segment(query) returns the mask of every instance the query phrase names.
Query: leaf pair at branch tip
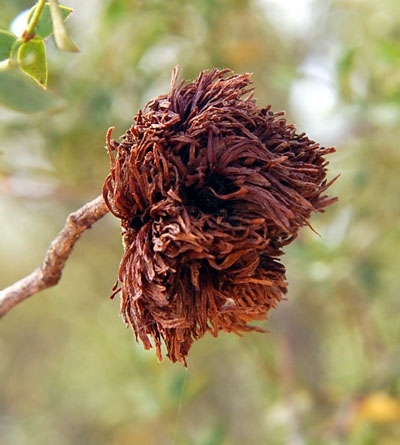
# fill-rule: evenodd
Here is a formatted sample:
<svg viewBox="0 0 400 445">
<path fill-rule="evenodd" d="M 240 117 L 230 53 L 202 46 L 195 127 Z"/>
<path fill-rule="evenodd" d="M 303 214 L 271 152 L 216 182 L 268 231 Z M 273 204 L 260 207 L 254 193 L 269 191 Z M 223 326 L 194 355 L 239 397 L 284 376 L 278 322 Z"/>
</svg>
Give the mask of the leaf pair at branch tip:
<svg viewBox="0 0 400 445">
<path fill-rule="evenodd" d="M 21 69 L 41 86 L 47 88 L 47 83 L 48 73 L 46 57 L 46 48 L 43 40 L 53 34 L 58 48 L 64 51 L 70 51 L 75 52 L 79 51 L 70 39 L 64 26 L 64 21 L 68 18 L 73 9 L 58 5 L 56 0 L 50 0 L 50 3 L 46 3 L 44 6 L 34 30 L 34 37 L 24 42 L 20 47 L 18 51 L 18 63 Z M 35 7 L 33 7 L 28 18 L 28 27 L 34 17 Z"/>
<path fill-rule="evenodd" d="M 7 30 L 0 30 L 0 105 L 13 110 L 26 113 L 44 112 L 58 108 L 64 104 L 46 90 L 48 73 L 45 44 L 44 40 L 53 34 L 58 48 L 64 51 L 79 51 L 69 38 L 63 23 L 70 15 L 73 9 L 58 4 L 56 0 L 44 3 L 39 2 L 28 11 L 23 11 L 20 15 L 26 15 L 22 20 L 26 23 L 25 33 L 19 36 Z M 22 32 L 15 32 L 20 35 Z"/>
</svg>

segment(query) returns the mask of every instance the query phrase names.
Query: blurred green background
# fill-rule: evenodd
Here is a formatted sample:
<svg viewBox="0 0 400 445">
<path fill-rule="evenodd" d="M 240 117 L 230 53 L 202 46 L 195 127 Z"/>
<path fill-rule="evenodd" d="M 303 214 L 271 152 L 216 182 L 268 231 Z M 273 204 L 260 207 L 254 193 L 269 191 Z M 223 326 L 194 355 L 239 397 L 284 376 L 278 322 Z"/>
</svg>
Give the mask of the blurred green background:
<svg viewBox="0 0 400 445">
<path fill-rule="evenodd" d="M 0 289 L 31 272 L 41 261 L 49 243 L 63 225 L 67 214 L 99 194 L 109 166 L 104 144 L 106 129 L 115 124 L 114 138 L 129 128 L 133 115 L 152 97 L 168 91 L 171 69 L 180 63 L 182 76 L 190 80 L 206 67 L 229 67 L 237 72 L 252 71 L 259 105 L 272 104 L 273 110 L 287 110 L 288 120 L 321 144 L 337 146 L 337 154 L 330 156 L 330 177 L 342 173 L 330 193 L 341 197 L 339 202 L 311 220 L 320 237 L 305 228 L 283 259 L 288 268 L 289 294 L 263 325 L 271 332 L 267 335 L 253 333 L 240 337 L 222 334 L 217 340 L 208 335 L 191 348 L 188 372 L 180 364 L 158 363 L 153 352 L 139 348 L 119 317 L 119 302 L 108 298 L 116 277 L 122 250 L 118 220 L 108 215 L 87 232 L 76 246 L 58 286 L 36 295 L 13 310 L 0 322 L 0 443 L 5 445 L 90 444 L 131 445 L 185 444 L 204 445 L 274 444 L 305 445 L 367 444 L 394 445 L 400 443 L 400 275 L 398 270 L 400 261 L 400 1 L 394 0 L 134 0 L 68 1 L 64 3 L 76 10 L 67 25 L 81 52 L 73 55 L 57 51 L 52 41 L 47 42 L 50 90 L 66 100 L 64 108 L 51 114 L 25 115 L 0 108 Z M 1 1 L 0 27 L 5 29 L 20 11 L 33 5 L 28 0 Z"/>
</svg>

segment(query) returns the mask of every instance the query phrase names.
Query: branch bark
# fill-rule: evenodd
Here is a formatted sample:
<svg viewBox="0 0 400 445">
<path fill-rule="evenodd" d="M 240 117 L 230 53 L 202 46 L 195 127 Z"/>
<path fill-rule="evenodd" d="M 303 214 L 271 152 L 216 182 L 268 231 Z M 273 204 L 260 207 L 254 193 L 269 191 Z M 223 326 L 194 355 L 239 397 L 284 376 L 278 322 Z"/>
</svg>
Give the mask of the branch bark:
<svg viewBox="0 0 400 445">
<path fill-rule="evenodd" d="M 98 197 L 86 204 L 82 207 L 69 215 L 63 228 L 49 246 L 42 264 L 29 275 L 23 278 L 17 282 L 0 291 L 0 318 L 18 304 L 33 295 L 45 289 L 53 286 L 57 284 L 61 277 L 62 271 L 73 248 L 83 232 L 90 228 L 96 222 L 104 216 L 109 211 L 102 196 Z"/>
</svg>

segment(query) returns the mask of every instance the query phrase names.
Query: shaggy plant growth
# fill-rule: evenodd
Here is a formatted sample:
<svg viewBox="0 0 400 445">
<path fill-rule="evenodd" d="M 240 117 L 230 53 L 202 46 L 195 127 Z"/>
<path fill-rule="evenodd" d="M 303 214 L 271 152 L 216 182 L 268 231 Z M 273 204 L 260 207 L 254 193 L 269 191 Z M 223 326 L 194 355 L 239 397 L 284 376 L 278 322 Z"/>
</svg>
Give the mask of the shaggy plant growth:
<svg viewBox="0 0 400 445">
<path fill-rule="evenodd" d="M 320 146 L 303 134 L 297 134 L 294 124 L 287 124 L 282 112 L 274 113 L 269 106 L 260 109 L 253 98 L 250 74 L 233 74 L 228 70 L 213 70 L 201 73 L 195 81 L 177 83 L 178 69 L 174 69 L 170 92 L 151 101 L 134 117 L 134 123 L 118 142 L 111 139 L 111 129 L 106 137 L 111 161 L 111 172 L 104 184 L 103 195 L 109 210 L 121 220 L 125 250 L 120 266 L 118 280 L 114 295 L 121 290 L 121 311 L 125 321 L 131 325 L 137 338 L 142 341 L 146 349 L 151 349 L 153 340 L 160 361 L 162 341 L 166 345 L 168 359 L 186 364 L 186 357 L 194 340 L 202 337 L 208 331 L 216 337 L 221 330 L 226 332 L 263 331 L 260 327 L 248 324 L 254 320 L 263 320 L 287 291 L 285 268 L 279 260 L 283 247 L 295 239 L 300 227 L 307 225 L 311 212 L 320 211 L 336 200 L 323 194 L 332 182 L 326 182 L 327 164 L 324 156 L 336 150 Z"/>
</svg>

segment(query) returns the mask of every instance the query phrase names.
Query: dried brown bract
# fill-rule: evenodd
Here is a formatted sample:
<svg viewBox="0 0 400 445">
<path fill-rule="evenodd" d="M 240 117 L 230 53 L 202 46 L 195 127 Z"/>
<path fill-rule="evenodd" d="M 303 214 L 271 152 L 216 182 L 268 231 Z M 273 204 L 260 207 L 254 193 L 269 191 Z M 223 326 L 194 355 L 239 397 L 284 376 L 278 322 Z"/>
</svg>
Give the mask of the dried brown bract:
<svg viewBox="0 0 400 445">
<path fill-rule="evenodd" d="M 312 211 L 321 211 L 336 199 L 321 195 L 327 190 L 325 154 L 335 152 L 334 148 L 323 148 L 303 134 L 297 134 L 294 125 L 287 124 L 282 112 L 274 113 L 267 107 L 260 110 L 252 97 L 250 74 L 235 75 L 228 70 L 213 70 L 201 73 L 194 82 L 177 82 L 178 69 L 174 69 L 170 92 L 151 101 L 135 116 L 133 125 L 116 143 L 108 132 L 107 141 L 111 162 L 111 172 L 104 184 L 103 194 L 110 211 L 121 220 L 125 250 L 119 269 L 122 315 L 148 350 L 152 347 L 151 337 L 161 360 L 161 345 L 164 340 L 169 360 L 186 363 L 186 357 L 194 339 L 199 339 L 208 331 L 217 336 L 219 331 L 239 333 L 243 331 L 263 331 L 258 327 L 250 325 L 253 320 L 263 320 L 286 292 L 285 268 L 278 260 L 284 246 L 294 240 L 300 227 L 306 225 Z"/>
</svg>

